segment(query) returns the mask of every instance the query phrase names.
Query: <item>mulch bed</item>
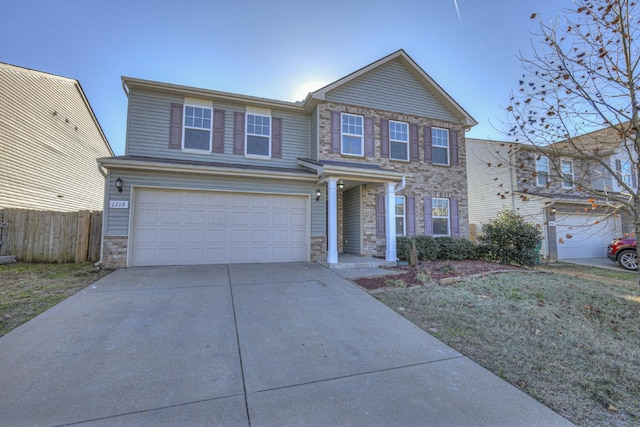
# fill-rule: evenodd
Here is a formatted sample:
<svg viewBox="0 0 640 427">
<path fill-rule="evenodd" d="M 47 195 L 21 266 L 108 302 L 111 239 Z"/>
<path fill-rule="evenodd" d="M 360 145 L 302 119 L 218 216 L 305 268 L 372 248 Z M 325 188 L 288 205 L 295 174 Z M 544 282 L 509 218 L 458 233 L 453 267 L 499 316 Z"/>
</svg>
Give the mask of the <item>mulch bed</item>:
<svg viewBox="0 0 640 427">
<path fill-rule="evenodd" d="M 525 271 L 526 269 L 516 266 L 500 264 L 481 260 L 465 260 L 461 261 L 441 260 L 433 261 L 421 261 L 419 265 L 415 268 L 411 268 L 407 266 L 392 267 L 391 270 L 396 270 L 396 272 L 387 276 L 366 277 L 353 280 L 358 285 L 368 290 L 374 290 L 382 288 L 389 287 L 388 280 L 402 280 L 407 287 L 421 285 L 425 284 L 416 278 L 416 274 L 421 272 L 429 276 L 434 281 L 440 282 L 442 279 L 455 278 L 462 278 L 485 273 L 509 271 Z"/>
</svg>

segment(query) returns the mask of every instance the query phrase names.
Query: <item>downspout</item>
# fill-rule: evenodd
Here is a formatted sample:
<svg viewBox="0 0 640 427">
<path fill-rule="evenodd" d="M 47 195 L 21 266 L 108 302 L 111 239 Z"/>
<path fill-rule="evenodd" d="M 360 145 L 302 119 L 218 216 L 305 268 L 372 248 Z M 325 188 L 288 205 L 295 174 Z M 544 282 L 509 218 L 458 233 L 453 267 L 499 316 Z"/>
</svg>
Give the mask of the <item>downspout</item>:
<svg viewBox="0 0 640 427">
<path fill-rule="evenodd" d="M 104 242 L 104 235 L 106 228 L 106 216 L 107 205 L 109 198 L 109 180 L 110 175 L 104 172 L 102 165 L 98 162 L 98 167 L 101 174 L 105 177 L 105 181 L 103 201 L 102 229 L 101 232 L 100 255 L 99 260 L 93 265 L 96 267 L 101 268 L 103 262 Z"/>
<path fill-rule="evenodd" d="M 401 181 L 400 186 L 395 188 L 395 192 L 396 192 L 400 191 L 404 189 L 406 185 L 406 180 L 405 176 L 403 176 Z"/>
</svg>

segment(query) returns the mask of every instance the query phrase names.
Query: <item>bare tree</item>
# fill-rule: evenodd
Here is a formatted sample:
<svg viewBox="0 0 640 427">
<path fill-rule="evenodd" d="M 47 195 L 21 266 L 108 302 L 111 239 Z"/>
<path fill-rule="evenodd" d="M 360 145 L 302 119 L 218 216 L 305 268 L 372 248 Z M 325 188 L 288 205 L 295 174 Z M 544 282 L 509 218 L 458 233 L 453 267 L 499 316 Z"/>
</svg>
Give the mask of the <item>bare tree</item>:
<svg viewBox="0 0 640 427">
<path fill-rule="evenodd" d="M 540 20 L 540 33 L 534 35 L 531 58 L 520 57 L 524 72 L 517 90 L 512 92 L 509 108 L 509 135 L 518 142 L 540 147 L 540 152 L 558 154 L 549 157 L 551 166 L 559 176 L 572 181 L 573 185 L 599 205 L 608 206 L 611 213 L 626 212 L 632 219 L 637 235 L 640 235 L 640 200 L 637 188 L 606 155 L 621 145 L 625 162 L 636 180 L 640 159 L 639 104 L 638 100 L 640 47 L 637 37 L 640 27 L 640 7 L 634 0 L 575 0 L 573 7 L 554 20 L 546 23 L 535 13 L 530 18 Z M 591 163 L 588 173 L 574 174 L 573 178 L 566 174 L 559 159 L 562 153 L 569 153 Z M 618 185 L 606 185 L 607 179 Z"/>
</svg>

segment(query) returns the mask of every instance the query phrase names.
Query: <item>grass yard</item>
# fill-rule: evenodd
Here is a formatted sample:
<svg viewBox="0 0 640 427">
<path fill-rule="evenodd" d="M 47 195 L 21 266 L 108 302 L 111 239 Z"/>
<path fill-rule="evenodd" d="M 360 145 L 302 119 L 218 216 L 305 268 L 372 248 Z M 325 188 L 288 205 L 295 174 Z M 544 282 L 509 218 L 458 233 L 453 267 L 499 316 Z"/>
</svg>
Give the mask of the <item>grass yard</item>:
<svg viewBox="0 0 640 427">
<path fill-rule="evenodd" d="M 563 274 L 561 268 L 556 267 L 557 272 L 503 273 L 444 286 L 433 284 L 427 287 L 394 290 L 374 295 L 378 299 L 450 346 L 526 392 L 578 425 L 585 426 L 640 426 L 640 295 L 635 274 L 578 266 L 576 270 L 589 278 Z"/>
<path fill-rule="evenodd" d="M 63 300 L 88 286 L 109 273 L 111 271 L 96 270 L 91 263 L 73 264 L 37 264 L 16 263 L 0 265 L 0 337 Z"/>
</svg>

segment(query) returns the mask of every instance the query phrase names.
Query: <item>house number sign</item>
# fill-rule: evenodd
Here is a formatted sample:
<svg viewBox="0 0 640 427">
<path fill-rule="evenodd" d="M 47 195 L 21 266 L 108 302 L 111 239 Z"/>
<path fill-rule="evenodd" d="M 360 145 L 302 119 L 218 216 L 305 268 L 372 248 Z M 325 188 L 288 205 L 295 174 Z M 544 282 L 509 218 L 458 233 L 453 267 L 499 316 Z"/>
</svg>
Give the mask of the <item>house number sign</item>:
<svg viewBox="0 0 640 427">
<path fill-rule="evenodd" d="M 117 200 L 111 200 L 109 206 L 110 208 L 119 209 L 125 209 L 129 207 L 129 201 Z"/>
</svg>

